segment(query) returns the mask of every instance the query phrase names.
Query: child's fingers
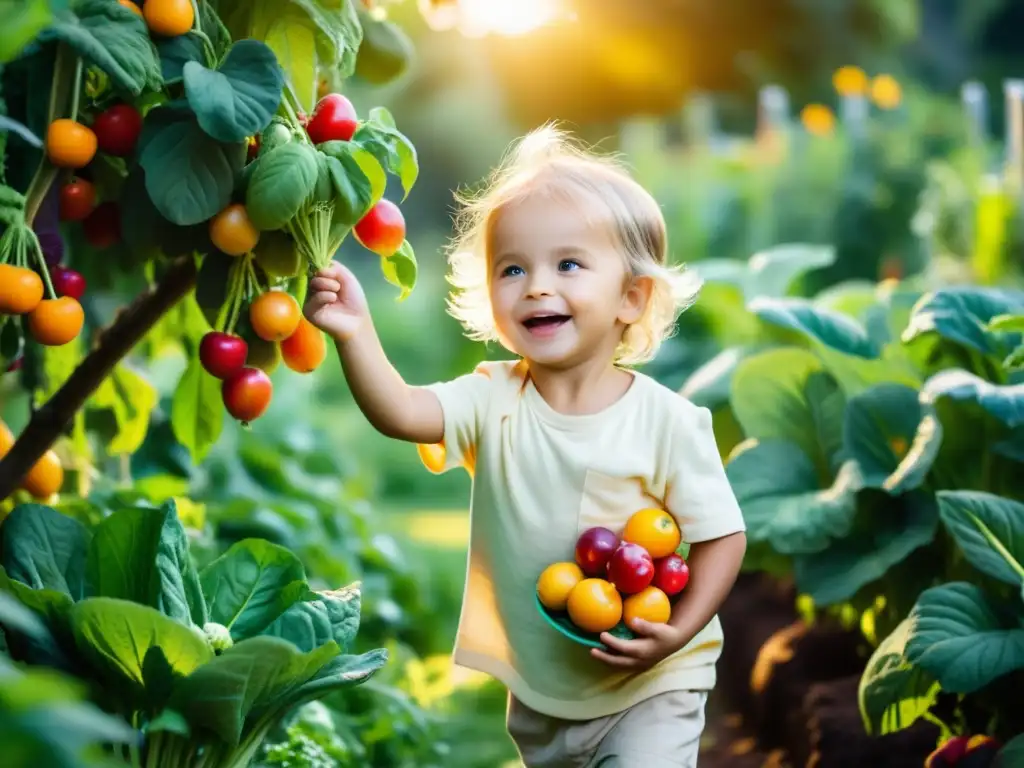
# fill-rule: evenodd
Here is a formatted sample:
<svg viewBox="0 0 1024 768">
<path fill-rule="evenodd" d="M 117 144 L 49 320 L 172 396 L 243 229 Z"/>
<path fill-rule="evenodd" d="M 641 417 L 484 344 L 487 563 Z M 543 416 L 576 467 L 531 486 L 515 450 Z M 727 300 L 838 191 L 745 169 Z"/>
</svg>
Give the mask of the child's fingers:
<svg viewBox="0 0 1024 768">
<path fill-rule="evenodd" d="M 641 662 L 638 658 L 631 656 L 611 654 L 596 648 L 590 651 L 593 657 L 610 665 L 611 666 L 623 669 L 631 669 L 640 666 Z"/>
<path fill-rule="evenodd" d="M 328 291 L 336 293 L 341 290 L 341 283 L 334 278 L 317 276 L 310 281 L 309 288 L 312 292 L 323 291 Z"/>
<path fill-rule="evenodd" d="M 603 632 L 600 636 L 600 641 L 606 646 L 612 650 L 621 654 L 630 655 L 635 655 L 636 644 L 636 640 L 629 640 L 617 637 L 607 632 Z"/>
</svg>

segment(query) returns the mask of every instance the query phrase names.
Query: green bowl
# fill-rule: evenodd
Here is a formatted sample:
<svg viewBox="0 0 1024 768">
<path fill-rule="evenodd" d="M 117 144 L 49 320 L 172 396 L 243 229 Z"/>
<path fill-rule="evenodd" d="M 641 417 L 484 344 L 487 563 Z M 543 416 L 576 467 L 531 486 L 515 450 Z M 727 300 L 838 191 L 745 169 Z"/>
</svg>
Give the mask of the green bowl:
<svg viewBox="0 0 1024 768">
<path fill-rule="evenodd" d="M 563 635 L 573 641 L 587 647 L 608 650 L 607 646 L 599 640 L 600 633 L 592 633 L 584 631 L 572 623 L 566 611 L 553 611 L 544 606 L 535 592 L 535 604 L 540 614 L 550 626 Z M 624 639 L 633 639 L 636 635 L 621 621 L 617 626 L 608 631 L 611 635 Z"/>
</svg>

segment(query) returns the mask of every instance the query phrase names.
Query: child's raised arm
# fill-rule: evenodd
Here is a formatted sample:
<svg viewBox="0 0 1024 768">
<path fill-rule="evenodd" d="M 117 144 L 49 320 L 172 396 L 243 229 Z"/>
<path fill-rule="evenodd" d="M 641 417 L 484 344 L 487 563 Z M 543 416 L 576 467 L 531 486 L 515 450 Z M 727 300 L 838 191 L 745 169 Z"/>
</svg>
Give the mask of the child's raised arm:
<svg viewBox="0 0 1024 768">
<path fill-rule="evenodd" d="M 444 435 L 444 417 L 439 399 L 432 391 L 407 384 L 388 360 L 373 325 L 364 293 L 354 274 L 338 262 L 334 262 L 311 279 L 304 311 L 306 318 L 333 338 L 342 363 L 343 370 L 357 404 L 370 423 L 384 435 L 414 443 L 431 444 L 440 442 Z"/>
</svg>

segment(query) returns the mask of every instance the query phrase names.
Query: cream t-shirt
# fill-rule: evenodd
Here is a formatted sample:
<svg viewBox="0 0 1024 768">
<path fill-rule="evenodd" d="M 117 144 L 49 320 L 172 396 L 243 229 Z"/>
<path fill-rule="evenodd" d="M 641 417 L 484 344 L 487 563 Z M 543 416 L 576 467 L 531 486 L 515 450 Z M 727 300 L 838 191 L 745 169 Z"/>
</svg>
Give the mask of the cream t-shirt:
<svg viewBox="0 0 1024 768">
<path fill-rule="evenodd" d="M 435 474 L 461 465 L 473 475 L 468 573 L 454 653 L 455 664 L 487 673 L 503 683 L 526 707 L 562 719 L 591 719 L 619 712 L 646 698 L 673 689 L 712 689 L 724 635 L 717 616 L 682 650 L 643 673 L 622 671 L 592 658 L 588 649 L 567 639 L 545 623 L 535 607 L 536 580 L 543 569 L 555 561 L 572 561 L 577 536 L 591 526 L 605 526 L 619 534 L 633 511 L 661 505 L 675 517 L 688 543 L 704 541 L 745 530 L 743 518 L 726 477 L 712 431 L 711 414 L 645 375 L 634 372 L 634 382 L 618 401 L 595 415 L 566 415 L 553 410 L 536 390 L 522 361 L 484 362 L 469 374 L 427 387 L 438 396 L 444 412 L 444 439 L 440 445 L 418 447 L 422 461 Z"/>
</svg>

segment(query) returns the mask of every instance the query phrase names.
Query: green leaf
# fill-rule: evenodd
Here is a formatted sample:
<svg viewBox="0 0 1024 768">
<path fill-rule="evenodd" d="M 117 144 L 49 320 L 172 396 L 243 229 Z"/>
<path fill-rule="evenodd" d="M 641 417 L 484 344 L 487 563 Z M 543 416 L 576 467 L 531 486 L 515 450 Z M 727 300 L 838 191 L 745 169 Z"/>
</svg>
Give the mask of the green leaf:
<svg viewBox="0 0 1024 768">
<path fill-rule="evenodd" d="M 272 50 L 258 40 L 244 39 L 235 43 L 217 69 L 212 71 L 195 61 L 185 63 L 182 71 L 187 99 L 202 129 L 210 136 L 224 143 L 238 143 L 260 132 L 267 125 L 280 104 L 284 82 L 284 75 Z"/>
<path fill-rule="evenodd" d="M 163 614 L 184 624 L 193 623 L 200 627 L 207 622 L 207 613 L 198 575 L 189 554 L 187 537 L 179 519 L 174 502 L 169 500 L 160 509 L 144 508 L 127 508 L 116 511 L 97 526 L 88 554 L 87 579 L 90 595 L 128 600 L 157 609 Z"/>
<path fill-rule="evenodd" d="M 5 31 L 0 37 L 0 63 L 10 62 L 20 55 L 24 50 L 52 20 L 53 16 L 50 0 L 24 0 L 17 3 L 5 3 L 0 6 L 0 27 Z"/>
<path fill-rule="evenodd" d="M 275 621 L 294 603 L 310 592 L 306 580 L 302 563 L 288 550 L 266 541 L 251 539 L 236 543 L 201 572 L 202 587 L 209 610 L 210 620 L 228 628 L 236 641 L 258 634 Z"/>
<path fill-rule="evenodd" d="M 959 490 L 955 491 L 940 491 L 937 495 L 942 521 L 970 563 L 984 573 L 1019 588 L 1024 585 L 1024 504 L 991 493 L 979 491 Z"/>
<path fill-rule="evenodd" d="M 402 301 L 410 295 L 416 283 L 418 266 L 411 244 L 406 239 L 398 250 L 391 256 L 381 260 L 381 267 L 383 275 L 388 282 L 400 288 L 401 292 L 397 300 Z"/>
<path fill-rule="evenodd" d="M 929 378 L 925 383 L 921 393 L 922 402 L 932 403 L 944 396 L 958 401 L 971 401 L 976 402 L 1008 428 L 1013 428 L 1024 425 L 1024 385 L 1019 384 L 1002 386 L 992 384 L 964 370 L 954 369 L 940 372 Z"/>
<path fill-rule="evenodd" d="M 280 637 L 296 645 L 300 650 L 309 651 L 330 641 L 335 641 L 344 653 L 354 639 L 359 627 L 361 602 L 359 589 L 354 586 L 335 590 L 327 590 L 311 593 L 308 598 L 293 604 L 272 624 L 264 630 L 263 634 Z"/>
<path fill-rule="evenodd" d="M 363 41 L 358 50 L 355 72 L 356 76 L 371 84 L 379 86 L 392 82 L 407 72 L 415 56 L 414 46 L 408 35 L 397 25 L 391 21 L 374 19 L 369 13 L 359 11 L 359 17 L 363 32 Z"/>
<path fill-rule="evenodd" d="M 835 540 L 825 549 L 815 553 L 794 556 L 794 571 L 799 589 L 821 606 L 834 605 L 852 599 L 862 588 L 882 577 L 893 567 L 903 562 L 911 553 L 933 542 L 938 525 L 938 515 L 934 499 L 926 494 L 913 492 L 895 498 L 880 492 L 862 491 L 857 500 L 857 507 L 849 533 L 845 537 Z"/>
<path fill-rule="evenodd" d="M 901 339 L 906 343 L 911 343 L 924 336 L 933 334 L 984 355 L 993 355 L 1002 358 L 1011 349 L 1024 341 L 1024 334 L 1001 334 L 987 329 L 987 324 L 994 318 L 1002 315 L 1024 313 L 1024 292 L 971 286 L 945 289 L 927 294 L 916 304 Z"/>
<path fill-rule="evenodd" d="M 293 142 L 277 146 L 261 157 L 259 164 L 250 179 L 246 195 L 246 210 L 253 224 L 260 230 L 279 230 L 295 217 L 305 201 L 313 192 L 317 180 L 318 170 L 317 153 L 309 144 Z"/>
<path fill-rule="evenodd" d="M 289 5 L 280 11 L 279 16 L 271 24 L 263 40 L 274 53 L 284 70 L 285 77 L 296 95 L 300 106 L 307 114 L 311 114 L 315 105 L 317 90 L 317 69 L 316 36 L 308 21 L 308 16 L 296 7 Z"/>
<path fill-rule="evenodd" d="M 254 637 L 235 644 L 176 684 L 169 703 L 170 707 L 183 713 L 194 731 L 210 731 L 232 748 L 238 745 L 250 710 L 278 703 L 309 680 L 340 652 L 338 646 L 332 642 L 305 654 L 289 642 L 273 637 Z"/>
<path fill-rule="evenodd" d="M 159 39 L 156 44 L 159 52 L 162 76 L 165 84 L 171 84 L 181 81 L 183 77 L 183 69 L 188 62 L 196 62 L 202 65 L 205 61 L 205 54 L 202 41 L 198 36 L 191 32 L 179 36 Z"/>
<path fill-rule="evenodd" d="M 733 376 L 731 403 L 738 420 L 747 436 L 758 439 L 777 438 L 795 443 L 806 456 L 815 462 L 822 453 L 813 414 L 807 400 L 807 384 L 811 377 L 825 375 L 822 363 L 816 356 L 805 350 L 790 347 L 770 350 L 747 358 L 739 363 Z"/>
<path fill-rule="evenodd" d="M 74 13 L 69 10 L 56 13 L 54 24 L 39 37 L 41 41 L 60 39 L 87 61 L 107 74 L 115 86 L 135 96 L 140 95 L 145 88 L 159 89 L 162 85 L 161 68 L 158 54 L 150 38 L 146 24 L 140 16 L 117 3 L 106 0 L 78 0 L 74 6 Z"/>
<path fill-rule="evenodd" d="M 919 666 L 938 680 L 945 692 L 966 694 L 975 692 L 1002 676 L 1024 667 L 1024 629 L 1020 629 L 1020 618 L 1006 608 L 995 603 L 977 586 L 962 581 L 931 588 L 922 593 L 908 619 L 914 627 L 906 645 L 905 656 L 910 663 Z"/>
<path fill-rule="evenodd" d="M 18 608 L 7 607 L 0 601 L 0 624 L 5 624 L 18 631 L 31 636 L 34 642 L 48 646 L 55 645 L 46 624 L 41 624 L 38 614 L 46 619 L 50 626 L 60 626 L 67 612 L 76 600 L 64 590 L 32 587 L 22 582 L 9 577 L 4 567 L 0 566 L 0 598 L 11 598 L 16 600 Z M 24 613 L 25 609 L 30 611 L 27 619 Z"/>
<path fill-rule="evenodd" d="M 878 645 L 868 662 L 861 678 L 858 691 L 859 706 L 866 730 L 870 735 L 885 735 L 907 728 L 928 711 L 936 701 L 940 688 L 937 682 L 922 670 L 907 663 L 904 657 L 904 649 L 912 628 L 910 622 L 904 619 L 891 634 Z"/>
<path fill-rule="evenodd" d="M 835 311 L 815 306 L 808 300 L 797 298 L 760 298 L 750 302 L 748 309 L 762 321 L 795 331 L 817 343 L 848 355 L 869 359 L 877 358 L 881 351 L 868 336 L 866 330 L 850 317 Z"/>
<path fill-rule="evenodd" d="M 691 373 L 679 391 L 680 395 L 701 407 L 715 408 L 728 402 L 734 375 L 741 361 L 762 350 L 754 347 L 736 346 L 724 349 Z"/>
<path fill-rule="evenodd" d="M 796 243 L 791 243 L 774 247 L 754 254 L 748 261 L 746 273 L 743 277 L 744 294 L 747 301 L 761 297 L 777 298 L 786 295 L 792 283 L 807 272 L 832 266 L 836 259 L 835 247 Z"/>
<path fill-rule="evenodd" d="M 161 107 L 148 114 L 140 144 L 139 162 L 145 171 L 146 188 L 153 203 L 162 216 L 177 225 L 186 226 L 206 221 L 229 204 L 235 181 L 235 173 L 244 165 L 245 143 L 223 144 L 208 136 L 193 118 L 174 109 Z"/>
<path fill-rule="evenodd" d="M 897 384 L 880 384 L 848 400 L 842 432 L 845 454 L 856 461 L 860 467 L 865 487 L 878 488 L 901 492 L 914 489 L 923 482 L 924 476 L 919 473 L 904 476 L 904 482 L 896 489 L 892 487 L 894 482 L 891 477 L 906 455 L 915 437 L 922 415 L 917 391 Z"/>
<path fill-rule="evenodd" d="M 0 186 L 0 223 L 6 227 L 18 224 L 24 220 L 26 200 L 23 194 L 8 186 Z M 0 125 L 0 131 L 5 130 Z"/>
<path fill-rule="evenodd" d="M 397 129 L 391 113 L 383 107 L 376 107 L 370 110 L 367 121 L 358 127 L 352 141 L 371 153 L 383 167 L 398 177 L 403 189 L 403 200 L 407 197 L 418 177 L 419 171 L 417 152 L 411 141 Z"/>
<path fill-rule="evenodd" d="M 1024 334 L 1024 314 L 1004 314 L 993 317 L 986 325 L 986 330 L 996 332 Z"/>
<path fill-rule="evenodd" d="M 140 375 L 122 363 L 104 380 L 89 401 L 91 408 L 109 410 L 113 415 L 117 430 L 107 444 L 106 450 L 109 455 L 133 454 L 140 448 L 148 430 L 150 417 L 157 404 L 158 396 L 155 387 Z"/>
<path fill-rule="evenodd" d="M 197 358 L 190 361 L 174 393 L 171 408 L 171 425 L 175 438 L 185 447 L 196 464 L 202 461 L 219 438 L 223 427 L 224 415 L 220 381 L 206 372 Z"/>
<path fill-rule="evenodd" d="M 748 529 L 747 535 L 753 541 L 768 541 L 780 553 L 812 553 L 825 549 L 833 539 L 849 534 L 856 507 L 856 494 L 860 487 L 860 478 L 855 465 L 851 463 L 844 465 L 830 488 L 822 489 L 815 467 L 796 444 L 782 439 L 768 438 L 764 440 L 750 440 L 737 447 L 726 468 L 727 475 L 742 510 Z"/>
<path fill-rule="evenodd" d="M 153 672 L 158 668 L 172 677 L 185 677 L 212 660 L 213 654 L 199 631 L 169 618 L 153 608 L 125 600 L 102 597 L 93 597 L 76 604 L 71 610 L 70 617 L 76 647 L 100 672 L 103 678 L 121 689 L 129 691 L 134 702 L 147 701 L 147 688 L 163 682 Z"/>
<path fill-rule="evenodd" d="M 319 196 L 323 194 L 323 180 L 329 180 L 334 208 L 332 223 L 336 227 L 350 229 L 362 218 L 371 207 L 373 192 L 373 184 L 362 168 L 355 154 L 361 151 L 357 145 L 343 141 L 330 141 L 317 146 L 319 170 L 318 181 L 313 194 Z"/>
<path fill-rule="evenodd" d="M 1016 766 L 1024 765 L 1024 733 L 1015 737 L 1005 744 L 998 754 L 993 768 L 1013 768 Z"/>
<path fill-rule="evenodd" d="M 20 504 L 3 521 L 3 534 L 0 538 L 0 562 L 10 578 L 37 590 L 52 590 L 69 596 L 76 601 L 85 596 L 85 577 L 86 555 L 92 534 L 81 523 L 46 506 L 35 504 Z"/>
<path fill-rule="evenodd" d="M 315 677 L 298 688 L 289 692 L 287 699 L 274 707 L 274 711 L 283 711 L 307 702 L 323 698 L 330 694 L 366 681 L 387 662 L 388 654 L 385 649 L 375 649 L 360 655 L 341 655 L 334 658 L 318 672 Z"/>
</svg>

